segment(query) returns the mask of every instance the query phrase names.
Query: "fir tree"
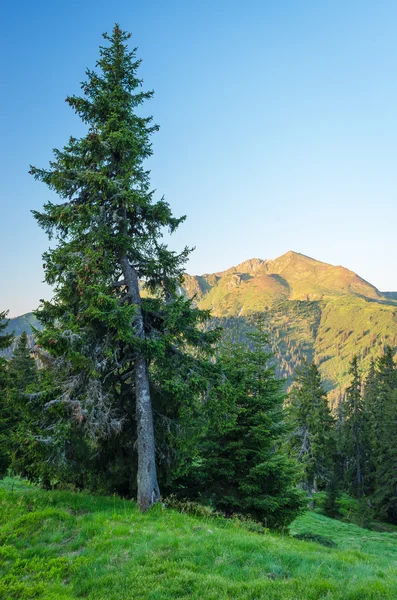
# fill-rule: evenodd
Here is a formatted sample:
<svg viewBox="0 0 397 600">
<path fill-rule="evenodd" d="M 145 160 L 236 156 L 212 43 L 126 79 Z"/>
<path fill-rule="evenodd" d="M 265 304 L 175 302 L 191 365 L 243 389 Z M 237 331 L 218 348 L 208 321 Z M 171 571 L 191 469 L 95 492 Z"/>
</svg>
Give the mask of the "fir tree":
<svg viewBox="0 0 397 600">
<path fill-rule="evenodd" d="M 345 477 L 348 490 L 354 493 L 357 498 L 361 497 L 366 477 L 368 456 L 369 452 L 368 427 L 368 417 L 364 409 L 364 404 L 362 394 L 362 383 L 358 368 L 358 359 L 356 355 L 352 360 L 349 372 L 351 376 L 351 382 L 346 391 L 344 403 L 343 445 L 346 458 L 346 466 Z"/>
<path fill-rule="evenodd" d="M 54 300 L 44 303 L 37 315 L 44 325 L 44 331 L 38 335 L 38 345 L 53 359 L 52 364 L 58 373 L 59 394 L 58 401 L 68 405 L 71 413 L 94 436 L 108 439 L 124 430 L 127 421 L 136 425 L 136 436 L 129 428 L 130 446 L 137 448 L 137 492 L 139 505 L 143 511 L 160 498 L 157 472 L 150 372 L 172 363 L 174 372 L 166 383 L 183 397 L 183 387 L 192 383 L 195 369 L 191 365 L 191 355 L 202 357 L 210 351 L 217 334 L 201 332 L 197 326 L 209 316 L 195 308 L 179 293 L 184 264 L 191 249 L 185 248 L 180 254 L 170 251 L 161 239 L 163 230 L 175 231 L 184 218 L 175 218 L 164 198 L 156 202 L 144 162 L 152 153 L 151 136 L 158 128 L 149 117 L 141 117 L 140 106 L 154 94 L 143 91 L 137 73 L 140 61 L 136 59 L 136 49 L 128 52 L 127 43 L 130 35 L 115 25 L 111 35 L 103 34 L 108 46 L 101 47 L 96 71 L 87 70 L 87 80 L 82 84 L 83 96 L 72 96 L 65 99 L 88 127 L 88 134 L 78 140 L 72 136 L 63 150 L 56 150 L 48 170 L 31 167 L 31 173 L 61 197 L 61 204 L 46 203 L 43 212 L 33 212 L 39 224 L 50 236 L 57 235 L 57 247 L 44 255 L 46 281 L 55 288 Z M 199 376 L 196 393 L 203 393 L 204 381 Z M 187 381 L 180 378 L 180 372 L 187 374 Z M 132 463 L 130 473 L 136 472 Z M 140 283 L 146 288 L 143 295 Z"/>
<path fill-rule="evenodd" d="M 302 497 L 296 486 L 296 472 L 295 463 L 289 459 L 281 449 L 281 441 L 286 432 L 283 411 L 283 382 L 275 377 L 274 368 L 271 364 L 272 357 L 268 350 L 268 340 L 259 321 L 257 331 L 248 334 L 248 345 L 231 344 L 223 348 L 216 361 L 227 380 L 229 387 L 229 403 L 223 419 L 214 424 L 204 441 L 199 467 L 195 474 L 199 483 L 196 491 L 201 499 L 212 502 L 214 506 L 227 514 L 238 513 L 247 514 L 271 527 L 287 525 L 293 520 L 302 507 Z"/>
<path fill-rule="evenodd" d="M 4 475 L 9 464 L 8 449 L 7 445 L 8 437 L 9 417 L 7 407 L 8 404 L 7 399 L 8 377 L 6 365 L 7 366 L 6 360 L 2 357 L 0 357 L 0 476 Z"/>
<path fill-rule="evenodd" d="M 367 472 L 365 484 L 365 493 L 370 496 L 373 494 L 375 487 L 376 465 L 377 461 L 376 456 L 377 452 L 376 449 L 379 443 L 379 428 L 381 424 L 382 415 L 377 402 L 376 362 L 371 358 L 370 366 L 364 382 L 363 391 L 363 399 L 364 413 L 367 418 L 368 452 L 367 459 Z"/>
<path fill-rule="evenodd" d="M 23 331 L 18 340 L 12 356 L 8 363 L 7 424 L 7 437 L 5 444 L 12 469 L 15 465 L 14 456 L 23 449 L 23 451 L 27 450 L 27 437 L 19 435 L 25 423 L 26 417 L 29 412 L 29 401 L 26 392 L 31 390 L 33 385 L 38 381 L 38 374 L 35 360 L 31 355 L 27 333 Z M 22 438 L 24 442 L 21 447 Z"/>
<path fill-rule="evenodd" d="M 334 421 L 327 400 L 327 395 L 323 388 L 319 371 L 314 363 L 309 364 L 305 363 L 299 368 L 289 399 L 289 416 L 292 432 L 288 440 L 288 447 L 291 454 L 300 463 L 302 471 L 302 479 L 301 484 L 309 496 L 319 488 L 325 488 L 330 481 L 334 470 L 335 450 L 336 452 L 335 442 Z"/>
<path fill-rule="evenodd" d="M 326 490 L 326 496 L 325 501 L 323 507 L 323 511 L 328 517 L 333 518 L 337 518 L 341 516 L 340 509 L 338 504 L 338 500 L 341 494 L 341 490 L 340 486 L 341 478 L 336 464 L 335 470 L 331 474 Z"/>
<path fill-rule="evenodd" d="M 9 465 L 8 438 L 9 440 L 9 421 L 10 417 L 9 413 L 8 394 L 8 389 L 9 379 L 8 375 L 7 362 L 4 357 L 0 356 L 0 476 L 4 475 Z M 0 334 L 0 350 L 5 350 L 13 343 L 13 334 Z M 0 312 L 0 332 L 3 332 L 7 327 L 10 322 L 6 319 L 7 311 Z"/>
<path fill-rule="evenodd" d="M 31 355 L 27 333 L 23 331 L 19 338 L 12 357 L 9 362 L 9 372 L 12 389 L 16 390 L 18 392 L 24 392 L 28 386 L 32 385 L 37 379 L 37 369 L 35 360 Z"/>
<path fill-rule="evenodd" d="M 378 359 L 375 371 L 374 392 L 374 401 L 372 421 L 372 443 L 375 462 L 375 488 L 373 496 L 379 513 L 393 522 L 397 522 L 397 370 L 393 357 L 393 350 L 387 346 L 383 356 Z"/>
<path fill-rule="evenodd" d="M 8 311 L 0 312 L 0 351 L 8 349 L 11 345 L 13 341 L 14 337 L 13 333 L 6 334 L 2 332 L 8 327 L 9 323 L 9 319 L 6 318 Z"/>
</svg>

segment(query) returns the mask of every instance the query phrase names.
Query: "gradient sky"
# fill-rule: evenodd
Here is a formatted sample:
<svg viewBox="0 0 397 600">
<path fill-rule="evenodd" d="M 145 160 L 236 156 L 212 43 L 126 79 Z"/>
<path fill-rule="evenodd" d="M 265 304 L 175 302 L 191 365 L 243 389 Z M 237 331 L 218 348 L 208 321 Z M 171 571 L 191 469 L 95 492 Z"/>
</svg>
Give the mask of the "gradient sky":
<svg viewBox="0 0 397 600">
<path fill-rule="evenodd" d="M 150 162 L 153 186 L 167 199 L 176 214 L 187 214 L 188 220 L 169 241 L 175 250 L 186 244 L 197 247 L 186 269 L 193 274 L 221 270 L 253 257 L 274 258 L 291 249 L 333 264 L 343 264 L 383 290 L 397 290 L 397 34 L 397 2 L 381 0 L 261 0 L 141 1 L 77 0 L 38 1 L 7 2 L 2 9 L 1 64 L 2 92 L 0 96 L 1 133 L 0 310 L 9 308 L 12 317 L 36 308 L 41 297 L 51 295 L 43 283 L 41 255 L 49 243 L 30 215 L 30 209 L 39 209 L 51 196 L 46 187 L 28 175 L 29 165 L 47 166 L 54 147 L 62 147 L 70 136 L 84 133 L 78 118 L 63 100 L 78 91 L 86 67 L 94 67 L 103 31 L 110 30 L 116 21 L 133 35 L 132 41 L 143 61 L 140 71 L 147 89 L 155 89 L 155 98 L 145 107 L 162 129 L 154 138 L 154 155 Z"/>
</svg>

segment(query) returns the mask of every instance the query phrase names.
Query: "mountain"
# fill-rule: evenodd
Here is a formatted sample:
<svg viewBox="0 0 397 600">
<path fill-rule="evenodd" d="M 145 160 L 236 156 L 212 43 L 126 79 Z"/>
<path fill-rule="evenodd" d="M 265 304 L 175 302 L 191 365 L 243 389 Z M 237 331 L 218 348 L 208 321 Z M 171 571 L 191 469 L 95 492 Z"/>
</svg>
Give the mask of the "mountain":
<svg viewBox="0 0 397 600">
<path fill-rule="evenodd" d="M 258 311 L 265 314 L 272 350 L 275 355 L 279 374 L 290 381 L 297 366 L 303 359 L 316 360 L 333 403 L 341 391 L 349 383 L 349 363 L 355 353 L 359 357 L 364 372 L 368 369 L 371 358 L 377 358 L 386 345 L 397 346 L 397 292 L 381 292 L 374 286 L 346 268 L 325 263 L 296 252 L 290 251 L 274 260 L 250 259 L 225 271 L 197 276 L 185 274 L 183 290 L 200 308 L 211 309 L 213 322 L 230 330 L 237 339 L 242 339 L 245 331 L 250 327 L 249 316 Z M 31 326 L 40 327 L 32 313 L 10 320 L 9 330 L 14 330 L 17 336 L 25 329 L 33 340 Z"/>
<path fill-rule="evenodd" d="M 34 342 L 33 335 L 33 328 L 40 329 L 41 325 L 35 316 L 31 313 L 26 313 L 26 314 L 10 319 L 7 328 L 5 329 L 5 333 L 14 333 L 15 337 L 15 340 L 12 346 L 7 350 L 2 353 L 5 357 L 10 357 L 19 337 L 24 330 L 27 333 L 30 345 L 33 346 Z"/>
<path fill-rule="evenodd" d="M 374 286 L 345 267 L 327 264 L 293 251 L 289 252 L 273 260 L 251 259 L 225 271 L 197 276 L 185 275 L 184 286 L 185 293 L 194 300 L 200 308 L 211 309 L 214 322 L 241 333 L 249 327 L 249 315 L 258 311 L 265 314 L 272 348 L 277 360 L 280 375 L 290 378 L 303 357 L 315 361 L 319 366 L 327 388 L 334 391 L 329 395 L 333 400 L 348 383 L 349 362 L 355 353 L 359 356 L 364 370 L 368 368 L 371 358 L 376 358 L 383 350 L 386 345 L 397 346 L 397 294 L 390 292 L 382 293 Z"/>
<path fill-rule="evenodd" d="M 14 332 L 14 334 L 17 338 L 24 330 L 28 335 L 32 335 L 33 333 L 32 327 L 40 329 L 41 325 L 35 316 L 31 313 L 26 313 L 26 314 L 10 319 L 6 332 L 9 333 Z"/>
</svg>

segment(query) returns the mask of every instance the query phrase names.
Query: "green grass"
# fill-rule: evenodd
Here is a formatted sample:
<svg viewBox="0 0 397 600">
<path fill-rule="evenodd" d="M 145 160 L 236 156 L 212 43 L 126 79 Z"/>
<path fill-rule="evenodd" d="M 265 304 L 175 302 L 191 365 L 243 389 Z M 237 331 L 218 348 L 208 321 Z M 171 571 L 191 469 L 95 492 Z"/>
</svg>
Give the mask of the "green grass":
<svg viewBox="0 0 397 600">
<path fill-rule="evenodd" d="M 351 600 L 397 598 L 397 535 L 393 533 L 375 533 L 309 512 L 296 520 L 291 528 L 291 535 L 261 534 L 248 531 L 246 524 L 236 521 L 188 516 L 159 505 L 145 515 L 140 514 L 133 503 L 116 498 L 90 496 L 82 493 L 43 491 L 15 480 L 6 479 L 0 485 L 0 597 L 9 600 L 35 598 L 52 600 L 78 598 L 115 600 L 132 599 L 164 600 L 175 599 L 212 600 L 299 599 L 308 600 L 321 598 Z M 326 547 L 319 543 L 294 540 L 295 534 L 315 534 L 335 543 L 336 547 Z"/>
</svg>

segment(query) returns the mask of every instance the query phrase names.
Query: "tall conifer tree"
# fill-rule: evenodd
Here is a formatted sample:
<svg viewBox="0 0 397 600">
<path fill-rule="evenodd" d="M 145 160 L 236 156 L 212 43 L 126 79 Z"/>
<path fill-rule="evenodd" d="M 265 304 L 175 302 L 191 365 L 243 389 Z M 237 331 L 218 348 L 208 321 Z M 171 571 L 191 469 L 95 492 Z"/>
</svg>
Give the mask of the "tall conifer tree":
<svg viewBox="0 0 397 600">
<path fill-rule="evenodd" d="M 12 357 L 9 362 L 9 372 L 12 388 L 18 392 L 24 392 L 28 386 L 34 383 L 37 378 L 37 369 L 35 360 L 31 355 L 27 333 L 24 331 L 20 336 L 17 343 Z"/>
<path fill-rule="evenodd" d="M 372 439 L 372 444 L 375 462 L 375 480 L 374 499 L 380 514 L 397 523 L 397 369 L 393 357 L 393 351 L 391 347 L 386 347 L 384 354 L 377 360 L 373 388 Z"/>
<path fill-rule="evenodd" d="M 326 393 L 323 388 L 320 374 L 315 363 L 304 363 L 297 371 L 297 375 L 289 399 L 289 416 L 292 431 L 288 441 L 288 445 L 290 452 L 298 461 L 301 465 L 303 477 L 302 485 L 309 495 L 314 491 L 320 488 L 324 488 L 331 479 L 336 448 L 335 443 L 334 421 L 329 407 Z"/>
<path fill-rule="evenodd" d="M 5 473 L 9 464 L 9 459 L 7 446 L 9 422 L 9 417 L 8 400 L 7 402 L 9 380 L 7 366 L 7 362 L 4 357 L 0 357 L 0 476 Z M 9 334 L 1 333 L 7 328 L 9 321 L 6 317 L 8 312 L 4 311 L 0 313 L 0 350 L 7 350 L 13 341 L 13 334 Z"/>
<path fill-rule="evenodd" d="M 13 341 L 14 337 L 13 333 L 3 333 L 9 324 L 9 320 L 7 317 L 8 311 L 2 311 L 0 314 L 0 350 L 4 350 L 8 349 L 11 345 Z"/>
<path fill-rule="evenodd" d="M 346 468 L 345 477 L 348 489 L 354 493 L 359 499 L 362 494 L 367 473 L 369 449 L 368 428 L 368 415 L 366 414 L 362 394 L 362 385 L 361 378 L 358 367 L 358 359 L 356 355 L 352 360 L 350 367 L 351 382 L 346 391 L 344 405 L 343 441 L 344 453 L 346 457 Z"/>
<path fill-rule="evenodd" d="M 217 357 L 217 364 L 226 377 L 229 401 L 226 407 L 224 418 L 215 423 L 204 440 L 198 468 L 192 473 L 196 478 L 196 492 L 200 498 L 210 502 L 227 514 L 236 513 L 247 514 L 271 527 L 288 525 L 297 515 L 303 506 L 302 492 L 296 488 L 296 462 L 288 458 L 281 446 L 286 430 L 283 402 L 285 398 L 283 391 L 283 381 L 276 378 L 271 354 L 268 349 L 268 340 L 261 318 L 255 320 L 256 330 L 247 334 L 248 343 L 224 345 Z"/>
<path fill-rule="evenodd" d="M 363 398 L 364 412 L 367 418 L 368 447 L 367 466 L 367 473 L 365 485 L 366 494 L 371 496 L 374 491 L 375 485 L 376 465 L 377 461 L 376 454 L 376 448 L 379 442 L 378 436 L 379 434 L 378 427 L 380 427 L 380 422 L 379 417 L 381 417 L 377 400 L 376 362 L 372 358 L 370 364 L 363 387 Z"/>
<path fill-rule="evenodd" d="M 83 95 L 67 97 L 66 101 L 88 127 L 88 134 L 78 140 L 72 136 L 63 150 L 55 150 L 49 170 L 31 167 L 31 173 L 62 198 L 61 204 L 46 203 L 43 212 L 33 212 L 39 224 L 50 236 L 57 235 L 57 247 L 44 255 L 46 281 L 55 287 L 54 300 L 45 303 L 37 315 L 46 328 L 38 337 L 38 344 L 49 353 L 63 378 L 61 400 L 69 403 L 75 416 L 83 422 L 90 418 L 96 428 L 106 416 L 107 426 L 120 429 L 123 424 L 123 411 L 135 414 L 137 427 L 136 443 L 138 458 L 137 491 L 139 505 L 143 511 L 160 498 L 156 467 L 152 401 L 149 368 L 154 361 L 173 360 L 174 378 L 180 364 L 195 351 L 197 356 L 211 349 L 216 334 L 200 332 L 197 325 L 207 318 L 207 314 L 196 310 L 179 292 L 185 261 L 191 249 L 185 248 L 180 254 L 170 251 L 161 239 L 164 228 L 173 233 L 185 217 L 175 218 L 164 198 L 156 202 L 144 162 L 152 153 L 151 135 L 158 129 L 150 117 L 141 116 L 140 106 L 154 94 L 141 90 L 142 83 L 137 74 L 140 62 L 136 57 L 136 49 L 129 51 L 127 45 L 130 35 L 115 25 L 111 34 L 104 34 L 107 45 L 101 48 L 96 71 L 86 70 L 87 79 L 82 85 Z M 123 398 L 122 409 L 113 410 L 112 399 L 116 395 Z M 141 283 L 148 293 L 142 296 Z M 187 368 L 185 380 L 192 378 Z"/>
</svg>

